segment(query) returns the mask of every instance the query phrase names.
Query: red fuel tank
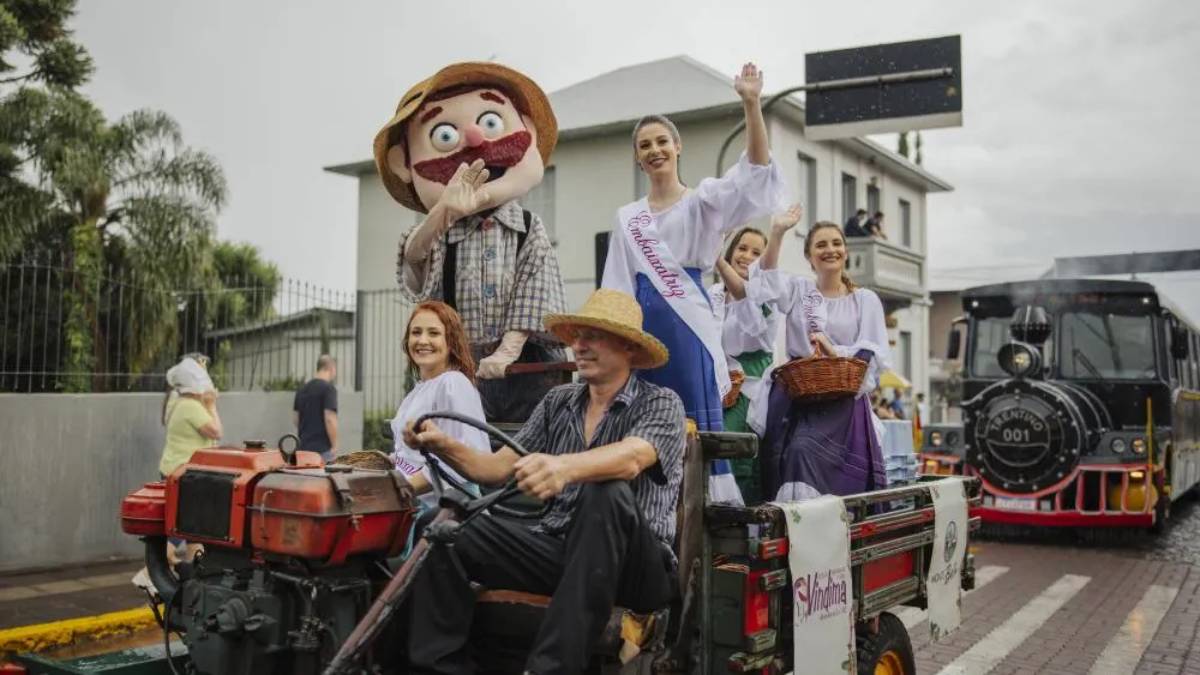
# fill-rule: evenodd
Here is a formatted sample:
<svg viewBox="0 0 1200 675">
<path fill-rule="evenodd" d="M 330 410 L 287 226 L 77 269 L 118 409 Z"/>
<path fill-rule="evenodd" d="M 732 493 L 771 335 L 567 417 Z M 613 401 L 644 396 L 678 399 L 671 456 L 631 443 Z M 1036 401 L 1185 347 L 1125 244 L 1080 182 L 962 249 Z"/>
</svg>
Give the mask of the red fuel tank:
<svg viewBox="0 0 1200 675">
<path fill-rule="evenodd" d="M 398 473 L 333 466 L 322 469 L 280 470 L 265 476 L 255 484 L 250 513 L 250 544 L 260 552 L 300 557 L 328 565 L 340 565 L 351 555 L 373 552 L 394 556 L 403 551 L 416 509 L 416 499 L 411 486 Z"/>
<path fill-rule="evenodd" d="M 166 506 L 165 483 L 161 481 L 146 484 L 141 488 L 128 494 L 122 501 L 120 511 L 122 532 L 137 536 L 162 536 L 165 532 Z"/>
</svg>

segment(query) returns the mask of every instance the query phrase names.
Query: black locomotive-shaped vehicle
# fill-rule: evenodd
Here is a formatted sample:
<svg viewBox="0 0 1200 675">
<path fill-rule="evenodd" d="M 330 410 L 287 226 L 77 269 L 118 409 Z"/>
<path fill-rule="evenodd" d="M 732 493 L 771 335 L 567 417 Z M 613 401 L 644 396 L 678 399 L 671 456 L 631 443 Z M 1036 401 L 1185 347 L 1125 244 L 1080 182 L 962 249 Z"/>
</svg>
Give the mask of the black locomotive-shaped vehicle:
<svg viewBox="0 0 1200 675">
<path fill-rule="evenodd" d="M 986 522 L 1053 526 L 1160 527 L 1169 514 L 1171 502 L 1192 489 L 1200 478 L 1200 391 L 1200 361 L 1196 328 L 1152 284 L 1138 281 L 1050 279 L 975 287 L 962 293 L 963 313 L 951 331 L 948 358 L 956 359 L 963 344 L 961 424 L 931 425 L 925 428 L 922 464 L 925 473 L 974 475 L 982 479 L 984 494 L 976 513 Z"/>
</svg>

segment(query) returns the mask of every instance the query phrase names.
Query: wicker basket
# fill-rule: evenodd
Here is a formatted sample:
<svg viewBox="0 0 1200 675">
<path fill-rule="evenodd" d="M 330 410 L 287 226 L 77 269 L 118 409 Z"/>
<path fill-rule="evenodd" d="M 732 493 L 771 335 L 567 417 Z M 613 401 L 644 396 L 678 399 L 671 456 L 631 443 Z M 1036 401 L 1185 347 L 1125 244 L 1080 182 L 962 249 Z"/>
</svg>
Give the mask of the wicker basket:
<svg viewBox="0 0 1200 675">
<path fill-rule="evenodd" d="M 818 344 L 813 356 L 794 359 L 776 369 L 772 374 L 773 379 L 782 380 L 792 400 L 818 400 L 842 398 L 856 395 L 867 371 L 868 363 L 858 358 L 826 356 Z"/>
<path fill-rule="evenodd" d="M 731 388 L 723 398 L 722 402 L 725 409 L 731 408 L 738 400 L 745 377 L 742 371 L 731 370 L 729 373 L 731 381 Z"/>
</svg>

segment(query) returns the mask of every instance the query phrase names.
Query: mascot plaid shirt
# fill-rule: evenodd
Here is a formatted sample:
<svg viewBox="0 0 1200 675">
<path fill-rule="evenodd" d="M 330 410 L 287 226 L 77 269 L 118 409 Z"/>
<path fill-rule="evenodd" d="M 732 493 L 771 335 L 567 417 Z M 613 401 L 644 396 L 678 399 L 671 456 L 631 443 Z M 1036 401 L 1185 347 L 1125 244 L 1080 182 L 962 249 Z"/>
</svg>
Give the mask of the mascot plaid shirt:
<svg viewBox="0 0 1200 675">
<path fill-rule="evenodd" d="M 445 298 L 442 282 L 447 243 L 456 245 L 455 303 L 472 345 L 496 343 L 508 330 L 529 331 L 535 339 L 549 345 L 557 345 L 557 341 L 543 330 L 543 317 L 549 313 L 566 313 L 562 280 L 553 248 L 539 217 L 532 213 L 530 227 L 522 245 L 520 235 L 526 230 L 522 208 L 517 201 L 510 201 L 492 211 L 472 215 L 455 222 L 444 237 L 434 244 L 426 263 L 423 283 L 418 284 L 419 275 L 405 263 L 404 248 L 414 228 L 402 235 L 399 246 L 397 277 L 404 296 L 412 302 Z"/>
</svg>

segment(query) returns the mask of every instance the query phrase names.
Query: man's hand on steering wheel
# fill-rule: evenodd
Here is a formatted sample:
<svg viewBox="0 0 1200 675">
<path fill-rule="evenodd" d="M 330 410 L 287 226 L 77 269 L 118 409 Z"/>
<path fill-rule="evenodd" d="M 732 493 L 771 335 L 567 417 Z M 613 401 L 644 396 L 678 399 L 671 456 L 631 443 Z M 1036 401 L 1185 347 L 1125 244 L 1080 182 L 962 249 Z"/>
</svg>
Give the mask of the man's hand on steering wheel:
<svg viewBox="0 0 1200 675">
<path fill-rule="evenodd" d="M 559 496 L 569 483 L 567 464 L 563 457 L 544 454 L 530 454 L 517 460 L 514 466 L 517 485 L 523 492 L 544 501 Z"/>
</svg>

